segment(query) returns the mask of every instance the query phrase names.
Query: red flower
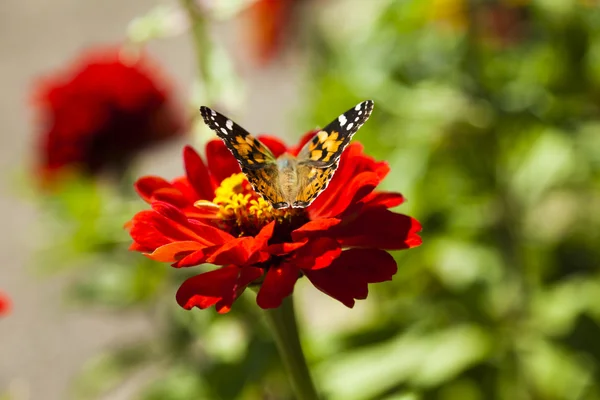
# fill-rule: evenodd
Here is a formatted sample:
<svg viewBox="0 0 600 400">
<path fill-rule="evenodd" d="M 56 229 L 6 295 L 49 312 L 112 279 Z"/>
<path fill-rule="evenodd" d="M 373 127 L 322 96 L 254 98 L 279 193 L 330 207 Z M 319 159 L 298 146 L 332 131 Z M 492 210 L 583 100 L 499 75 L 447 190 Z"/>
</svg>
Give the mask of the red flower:
<svg viewBox="0 0 600 400">
<path fill-rule="evenodd" d="M 257 0 L 247 11 L 248 22 L 250 29 L 248 36 L 250 40 L 250 44 L 258 60 L 264 63 L 271 61 L 278 53 L 288 36 L 292 23 L 292 18 L 294 15 L 294 9 L 299 0 Z"/>
<path fill-rule="evenodd" d="M 126 55 L 124 50 L 116 47 L 99 49 L 85 54 L 65 71 L 44 80 L 34 90 L 34 104 L 41 116 L 38 167 L 44 178 L 54 178 L 57 172 L 70 168 L 90 175 L 111 168 L 121 170 L 139 150 L 147 146 L 171 137 L 183 131 L 185 124 L 182 117 L 174 106 L 170 87 L 156 67 L 144 56 Z"/>
<path fill-rule="evenodd" d="M 9 313 L 11 308 L 11 303 L 10 298 L 1 292 L 0 293 L 0 317 Z"/>
<path fill-rule="evenodd" d="M 263 308 L 277 308 L 286 296 L 290 295 L 297 280 L 304 275 L 320 290 L 349 307 L 353 306 L 356 299 L 366 299 L 368 292 L 368 284 L 390 280 L 397 270 L 395 259 L 385 251 L 416 247 L 422 242 L 417 233 L 421 228 L 416 219 L 387 210 L 401 204 L 404 199 L 399 193 L 373 191 L 389 171 L 388 165 L 366 156 L 358 142 L 351 143 L 341 157 L 339 168 L 327 189 L 306 209 L 275 210 L 252 190 L 236 161 L 220 140 L 213 140 L 206 145 L 207 163 L 190 146 L 184 149 L 185 176 L 170 182 L 158 177 L 143 177 L 136 182 L 136 190 L 153 209 L 139 212 L 128 225 L 133 241 L 131 249 L 142 252 L 152 259 L 169 263 L 178 268 L 210 263 L 223 267 L 190 278 L 181 285 L 176 296 L 178 303 L 187 310 L 193 307 L 205 308 L 215 305 L 219 313 L 227 312 L 236 298 L 250 285 L 260 285 L 256 303 Z M 307 135 L 299 146 L 289 149 L 277 139 L 269 137 L 259 138 L 278 156 L 287 150 L 295 154 L 313 133 Z"/>
</svg>

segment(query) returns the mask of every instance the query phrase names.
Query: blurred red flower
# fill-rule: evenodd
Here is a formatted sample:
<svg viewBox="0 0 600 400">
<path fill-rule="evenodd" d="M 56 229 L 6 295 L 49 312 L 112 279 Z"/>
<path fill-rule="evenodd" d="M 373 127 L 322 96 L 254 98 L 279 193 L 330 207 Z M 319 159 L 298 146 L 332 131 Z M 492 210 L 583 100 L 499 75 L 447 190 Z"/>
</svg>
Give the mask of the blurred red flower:
<svg viewBox="0 0 600 400">
<path fill-rule="evenodd" d="M 258 60 L 263 63 L 269 62 L 278 54 L 290 31 L 294 14 L 294 9 L 300 0 L 257 0 L 248 8 L 246 15 L 250 30 L 247 34 L 250 40 L 250 44 Z"/>
<path fill-rule="evenodd" d="M 40 115 L 38 168 L 45 182 L 53 179 L 58 171 L 73 170 L 86 174 L 95 174 L 104 170 L 111 169 L 121 172 L 135 154 L 147 146 L 172 137 L 184 131 L 185 125 L 183 116 L 173 100 L 170 85 L 156 66 L 144 55 L 127 54 L 121 47 L 95 49 L 84 54 L 65 70 L 43 80 L 35 87 L 33 99 L 34 105 Z"/>
<path fill-rule="evenodd" d="M 399 193 L 373 191 L 389 171 L 388 163 L 376 161 L 365 155 L 359 142 L 351 143 L 341 157 L 339 168 L 327 189 L 306 209 L 275 210 L 252 190 L 235 159 L 220 140 L 213 140 L 206 145 L 207 163 L 189 146 L 184 151 L 185 176 L 170 182 L 158 177 L 149 176 L 139 179 L 135 186 L 140 196 L 151 205 L 152 209 L 138 212 L 128 224 L 133 241 L 131 249 L 145 253 L 150 259 L 169 263 L 178 268 L 210 263 L 223 267 L 190 278 L 181 285 L 176 296 L 178 303 L 187 310 L 195 306 L 203 309 L 215 305 L 219 313 L 227 312 L 236 298 L 250 285 L 260 285 L 256 303 L 263 308 L 275 308 L 292 292 L 296 281 L 305 275 L 316 288 L 352 308 L 356 299 L 366 299 L 368 292 L 368 284 L 390 280 L 397 270 L 396 261 L 384 250 L 399 250 L 417 246 L 422 242 L 417 233 L 421 228 L 416 219 L 387 210 L 401 204 L 404 199 Z M 259 139 L 278 156 L 287 150 L 294 155 L 315 132 L 308 133 L 299 146 L 289 149 L 277 139 L 263 136 Z"/>
<path fill-rule="evenodd" d="M 12 305 L 9 297 L 1 292 L 0 293 L 0 316 L 6 315 L 10 312 L 11 308 Z"/>
<path fill-rule="evenodd" d="M 526 38 L 531 27 L 531 23 L 529 1 L 523 0 L 512 5 L 509 3 L 487 3 L 481 6 L 477 11 L 477 22 L 481 31 L 482 39 L 491 45 L 502 47 L 509 47 L 520 43 Z"/>
</svg>

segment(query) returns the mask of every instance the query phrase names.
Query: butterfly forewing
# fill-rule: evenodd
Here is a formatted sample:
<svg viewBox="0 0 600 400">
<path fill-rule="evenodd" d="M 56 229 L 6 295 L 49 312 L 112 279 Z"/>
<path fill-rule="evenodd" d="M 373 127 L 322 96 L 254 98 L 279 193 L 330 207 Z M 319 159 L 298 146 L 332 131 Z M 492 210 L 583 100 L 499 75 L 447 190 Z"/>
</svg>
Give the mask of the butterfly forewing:
<svg viewBox="0 0 600 400">
<path fill-rule="evenodd" d="M 276 159 L 269 149 L 257 139 L 250 135 L 247 131 L 227 117 L 207 107 L 203 106 L 199 109 L 206 125 L 216 133 L 222 140 L 238 161 L 242 168 L 251 169 L 260 169 L 267 165 L 275 163 Z"/>
<path fill-rule="evenodd" d="M 344 113 L 321 130 L 303 147 L 298 156 L 298 173 L 300 185 L 296 199 L 292 206 L 300 208 L 308 206 L 325 190 L 332 178 L 338 166 L 339 159 L 353 136 L 369 117 L 373 109 L 373 103 L 370 99 L 357 105 Z"/>
<path fill-rule="evenodd" d="M 352 137 L 365 122 L 369 117 L 373 109 L 373 101 L 367 100 L 348 110 L 317 133 L 303 148 L 298 155 L 298 159 L 300 163 L 321 168 L 330 166 L 338 161 L 343 151 L 349 143 Z"/>
</svg>

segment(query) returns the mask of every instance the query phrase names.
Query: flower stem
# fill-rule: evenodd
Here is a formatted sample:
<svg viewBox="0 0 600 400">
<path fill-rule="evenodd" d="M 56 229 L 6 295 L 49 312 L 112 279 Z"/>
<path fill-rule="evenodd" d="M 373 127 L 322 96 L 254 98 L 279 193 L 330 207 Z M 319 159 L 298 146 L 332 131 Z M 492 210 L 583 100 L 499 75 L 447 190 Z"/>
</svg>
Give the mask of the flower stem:
<svg viewBox="0 0 600 400">
<path fill-rule="evenodd" d="M 309 371 L 302 349 L 299 338 L 293 300 L 292 296 L 288 296 L 279 308 L 273 309 L 265 310 L 266 320 L 273 333 L 276 344 L 284 365 L 286 369 L 297 400 L 318 400 L 318 396 Z"/>
<path fill-rule="evenodd" d="M 195 46 L 198 72 L 198 77 L 205 86 L 205 90 L 208 92 L 207 97 L 211 99 L 211 92 L 212 88 L 210 87 L 211 81 L 209 71 L 209 67 L 212 50 L 212 43 L 208 34 L 205 19 L 197 7 L 194 0 L 180 0 L 183 7 L 187 12 L 190 23 L 190 30 L 194 45 Z"/>
</svg>

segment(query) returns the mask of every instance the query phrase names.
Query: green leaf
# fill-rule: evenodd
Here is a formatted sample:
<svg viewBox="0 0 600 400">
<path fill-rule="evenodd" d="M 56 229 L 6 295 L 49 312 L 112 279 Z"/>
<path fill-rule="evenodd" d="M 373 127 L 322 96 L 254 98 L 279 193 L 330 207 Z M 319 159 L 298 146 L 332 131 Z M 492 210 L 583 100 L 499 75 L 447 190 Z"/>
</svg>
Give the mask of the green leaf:
<svg viewBox="0 0 600 400">
<path fill-rule="evenodd" d="M 437 333 L 427 334 L 408 333 L 385 343 L 337 357 L 318 366 L 315 375 L 332 399 L 343 399 L 354 400 L 369 399 L 403 383 L 408 383 L 422 387 L 432 387 L 451 379 L 465 369 L 486 357 L 490 346 L 490 339 L 485 331 L 475 325 L 464 325 L 451 328 Z"/>
</svg>

